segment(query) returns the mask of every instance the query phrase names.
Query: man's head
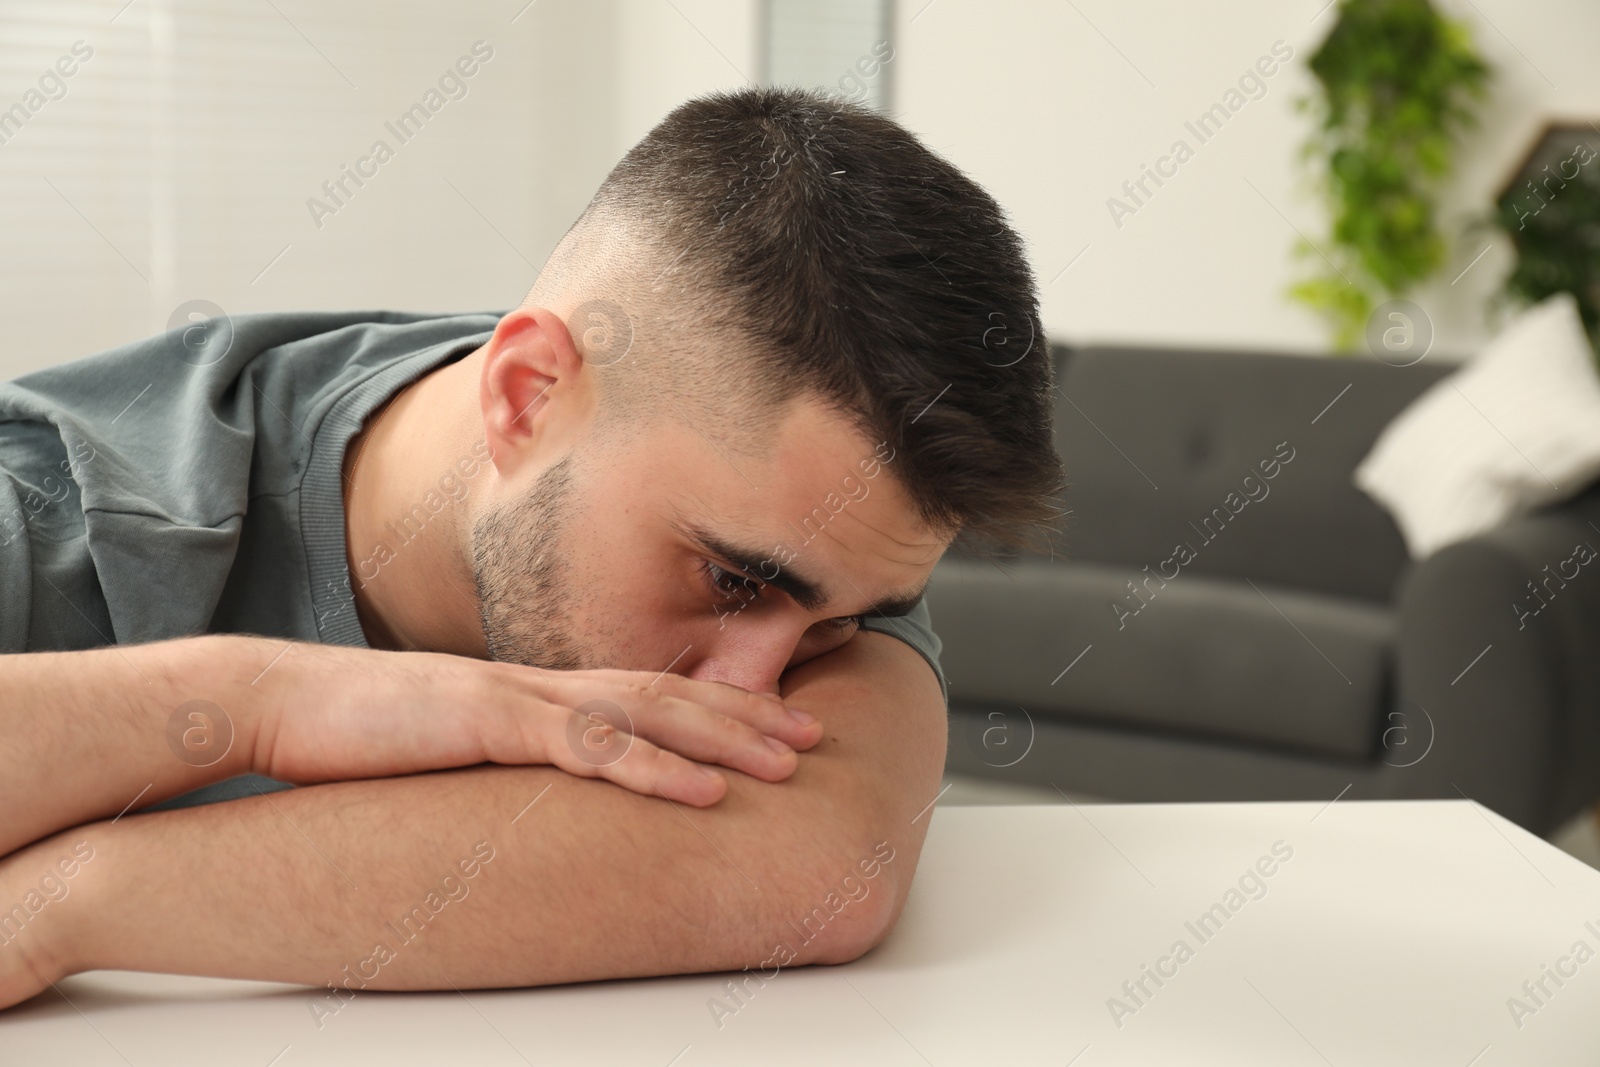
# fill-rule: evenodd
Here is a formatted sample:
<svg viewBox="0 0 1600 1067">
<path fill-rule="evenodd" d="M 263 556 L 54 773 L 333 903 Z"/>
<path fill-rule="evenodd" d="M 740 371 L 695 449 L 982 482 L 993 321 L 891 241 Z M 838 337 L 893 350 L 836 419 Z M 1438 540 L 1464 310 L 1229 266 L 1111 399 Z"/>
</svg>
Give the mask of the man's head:
<svg viewBox="0 0 1600 1067">
<path fill-rule="evenodd" d="M 503 319 L 483 353 L 480 404 L 498 478 L 473 512 L 472 553 L 490 655 L 543 666 L 659 668 L 771 690 L 783 669 L 848 641 L 859 615 L 909 611 L 939 555 L 959 535 L 975 544 L 1027 544 L 1053 520 L 1061 466 L 1052 446 L 1050 362 L 1022 244 L 990 196 L 892 121 L 844 101 L 795 89 L 757 89 L 700 98 L 676 109 L 622 159 L 558 247 L 520 308 Z"/>
</svg>

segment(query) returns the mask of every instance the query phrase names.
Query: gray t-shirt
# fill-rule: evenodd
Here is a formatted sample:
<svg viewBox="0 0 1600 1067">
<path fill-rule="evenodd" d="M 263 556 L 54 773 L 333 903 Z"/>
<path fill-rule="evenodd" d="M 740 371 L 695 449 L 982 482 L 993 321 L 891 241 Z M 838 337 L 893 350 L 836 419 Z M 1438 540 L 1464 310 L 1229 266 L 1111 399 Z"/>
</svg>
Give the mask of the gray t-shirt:
<svg viewBox="0 0 1600 1067">
<path fill-rule="evenodd" d="M 83 649 L 213 632 L 237 632 L 359 647 L 367 646 L 355 610 L 346 553 L 342 466 L 347 445 L 367 417 L 398 391 L 434 368 L 467 355 L 487 341 L 503 312 L 438 315 L 378 311 L 250 314 L 183 328 L 0 384 L 0 652 Z M 900 637 L 925 657 L 948 693 L 938 661 L 941 646 L 924 603 L 901 619 L 868 618 L 866 627 Z M 207 800 L 248 793 L 250 782 L 243 788 L 205 790 Z"/>
</svg>

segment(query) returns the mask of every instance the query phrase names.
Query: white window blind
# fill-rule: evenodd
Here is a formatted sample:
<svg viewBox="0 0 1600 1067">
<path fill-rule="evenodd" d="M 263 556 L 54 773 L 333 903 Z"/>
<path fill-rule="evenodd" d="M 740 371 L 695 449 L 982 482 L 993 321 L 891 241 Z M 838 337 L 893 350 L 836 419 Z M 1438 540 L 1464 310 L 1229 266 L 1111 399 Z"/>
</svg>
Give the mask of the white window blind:
<svg viewBox="0 0 1600 1067">
<path fill-rule="evenodd" d="M 0 0 L 0 378 L 164 331 L 175 308 L 200 298 L 231 312 L 305 308 L 480 310 L 514 305 L 614 160 L 609 135 L 614 5 L 488 2 L 369 4 L 335 0 Z"/>
</svg>

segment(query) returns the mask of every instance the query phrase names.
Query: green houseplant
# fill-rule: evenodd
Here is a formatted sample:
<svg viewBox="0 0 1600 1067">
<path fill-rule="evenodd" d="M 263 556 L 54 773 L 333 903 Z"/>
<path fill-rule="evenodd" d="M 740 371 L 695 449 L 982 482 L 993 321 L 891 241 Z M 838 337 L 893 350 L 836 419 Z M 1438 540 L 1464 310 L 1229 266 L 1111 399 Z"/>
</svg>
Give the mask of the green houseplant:
<svg viewBox="0 0 1600 1067">
<path fill-rule="evenodd" d="M 1573 292 L 1590 339 L 1600 351 L 1600 129 L 1591 123 L 1549 124 L 1497 199 L 1490 222 L 1507 236 L 1518 255 L 1513 269 L 1504 282 L 1504 294 L 1511 304 L 1533 304 L 1559 291 Z"/>
<path fill-rule="evenodd" d="M 1316 259 L 1320 272 L 1292 286 L 1289 295 L 1323 314 L 1332 327 L 1334 348 L 1348 352 L 1361 340 L 1368 317 L 1379 302 L 1402 294 L 1437 270 L 1444 261 L 1445 244 L 1436 227 L 1436 190 L 1450 171 L 1455 138 L 1474 123 L 1473 103 L 1483 97 L 1491 70 L 1476 52 L 1464 25 L 1441 16 L 1428 0 L 1339 0 L 1336 25 L 1308 63 L 1320 90 L 1296 104 L 1316 117 L 1317 126 L 1301 153 L 1327 198 L 1332 220 L 1330 238 L 1318 246 L 1302 239 L 1296 254 Z"/>
</svg>

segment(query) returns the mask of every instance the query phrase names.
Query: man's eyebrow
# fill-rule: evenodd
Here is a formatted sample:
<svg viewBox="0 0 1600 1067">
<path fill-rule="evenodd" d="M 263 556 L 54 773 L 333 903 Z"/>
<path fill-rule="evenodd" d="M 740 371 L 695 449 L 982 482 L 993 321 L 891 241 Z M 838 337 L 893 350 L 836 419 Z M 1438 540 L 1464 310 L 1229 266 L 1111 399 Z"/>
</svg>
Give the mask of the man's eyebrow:
<svg viewBox="0 0 1600 1067">
<path fill-rule="evenodd" d="M 770 555 L 733 544 L 700 527 L 691 524 L 677 526 L 680 531 L 707 553 L 720 557 L 744 573 L 747 578 L 778 589 L 788 595 L 805 610 L 817 610 L 830 600 L 819 583 L 796 571 L 792 564 L 779 564 Z M 862 614 L 894 617 L 908 615 L 921 600 L 925 590 L 919 589 L 914 592 L 886 597 L 869 606 Z M 768 572 L 775 569 L 776 573 L 767 578 Z"/>
</svg>

